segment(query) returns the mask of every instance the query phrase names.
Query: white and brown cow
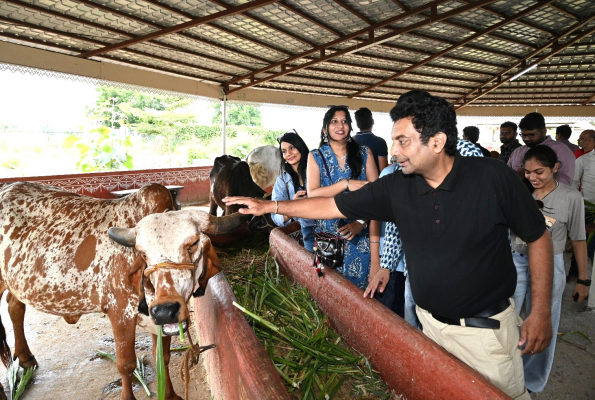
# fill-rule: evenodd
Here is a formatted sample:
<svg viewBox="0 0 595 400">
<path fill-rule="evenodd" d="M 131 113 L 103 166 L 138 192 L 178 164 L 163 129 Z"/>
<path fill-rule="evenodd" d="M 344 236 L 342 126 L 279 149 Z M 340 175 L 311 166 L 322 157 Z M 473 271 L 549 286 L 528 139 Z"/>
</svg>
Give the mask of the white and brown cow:
<svg viewBox="0 0 595 400">
<path fill-rule="evenodd" d="M 206 233 L 220 234 L 235 230 L 246 218 L 238 214 L 220 218 L 213 217 L 204 212 L 187 210 L 163 213 L 173 208 L 171 195 L 165 187 L 155 184 L 144 187 L 134 194 L 118 200 L 99 200 L 32 183 L 16 183 L 2 187 L 0 194 L 0 293 L 8 290 L 9 311 L 15 334 L 15 354 L 24 368 L 37 364 L 26 342 L 23 325 L 26 304 L 50 314 L 62 316 L 68 323 L 76 323 L 82 314 L 100 312 L 107 314 L 111 322 L 116 346 L 117 366 L 122 378 L 122 399 L 134 399 L 130 378 L 136 366 L 135 346 L 135 327 L 137 323 L 153 333 L 157 332 L 156 324 L 163 325 L 166 335 L 178 334 L 178 323 L 188 326 L 188 311 L 186 305 L 192 293 L 204 290 L 207 280 L 220 269 L 217 258 Z M 6 362 L 8 351 L 3 328 L 0 321 L 0 357 Z M 166 399 L 181 399 L 174 392 L 166 367 Z M 164 338 L 164 357 L 167 367 L 171 337 Z"/>
</svg>

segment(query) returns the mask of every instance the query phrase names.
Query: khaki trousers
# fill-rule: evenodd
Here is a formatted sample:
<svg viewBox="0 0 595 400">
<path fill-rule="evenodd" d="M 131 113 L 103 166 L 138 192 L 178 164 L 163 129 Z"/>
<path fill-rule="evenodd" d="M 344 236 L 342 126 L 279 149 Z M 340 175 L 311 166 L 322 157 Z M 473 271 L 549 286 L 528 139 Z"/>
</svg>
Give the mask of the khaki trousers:
<svg viewBox="0 0 595 400">
<path fill-rule="evenodd" d="M 500 329 L 495 330 L 491 329 L 469 327 L 445 324 L 434 319 L 429 312 L 419 307 L 415 308 L 423 328 L 423 333 L 484 377 L 497 387 L 514 399 L 530 400 L 530 396 L 525 388 L 523 363 L 518 345 L 519 337 L 519 325 L 522 321 L 518 316 L 511 300 L 511 306 L 490 318 L 500 320 Z"/>
</svg>

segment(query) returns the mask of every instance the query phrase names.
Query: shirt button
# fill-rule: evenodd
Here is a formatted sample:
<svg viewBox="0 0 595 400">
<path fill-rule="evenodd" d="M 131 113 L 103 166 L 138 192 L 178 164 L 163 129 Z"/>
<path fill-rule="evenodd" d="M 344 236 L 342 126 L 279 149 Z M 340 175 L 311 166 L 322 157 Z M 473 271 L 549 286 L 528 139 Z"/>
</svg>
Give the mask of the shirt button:
<svg viewBox="0 0 595 400">
<path fill-rule="evenodd" d="M 436 220 L 436 224 L 439 224 L 440 222 L 440 220 Z"/>
<path fill-rule="evenodd" d="M 436 209 L 439 209 L 439 206 L 437 205 L 436 204 L 434 208 Z"/>
<path fill-rule="evenodd" d="M 437 192 L 433 192 L 433 196 L 437 196 Z"/>
</svg>

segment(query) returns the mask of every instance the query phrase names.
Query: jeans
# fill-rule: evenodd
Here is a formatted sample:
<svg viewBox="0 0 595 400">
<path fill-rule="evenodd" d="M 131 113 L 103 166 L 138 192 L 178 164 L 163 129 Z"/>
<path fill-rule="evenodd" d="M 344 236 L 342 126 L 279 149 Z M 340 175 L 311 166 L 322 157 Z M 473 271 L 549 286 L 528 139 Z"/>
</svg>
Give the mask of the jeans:
<svg viewBox="0 0 595 400">
<path fill-rule="evenodd" d="M 315 234 L 314 232 L 315 226 L 302 226 L 301 228 L 304 245 L 304 248 L 310 252 L 313 253 L 313 249 L 315 242 Z"/>
<path fill-rule="evenodd" d="M 405 281 L 405 303 L 404 312 L 405 316 L 404 319 L 413 326 L 418 329 L 421 329 L 421 325 L 419 321 L 418 317 L 416 313 L 416 304 L 412 296 L 409 278 L 408 274 Z"/>
<path fill-rule="evenodd" d="M 553 336 L 549 345 L 543 352 L 532 355 L 523 355 L 526 388 L 533 392 L 542 392 L 546 385 L 552 367 L 560 318 L 562 297 L 566 282 L 565 275 L 563 254 L 554 255 L 554 266 L 551 307 L 552 327 Z M 518 314 L 522 308 L 524 302 L 525 304 L 525 315 L 528 316 L 531 312 L 531 279 L 527 256 L 517 252 L 513 252 L 513 258 L 517 271 L 517 286 L 513 297 L 517 310 Z"/>
<path fill-rule="evenodd" d="M 384 292 L 376 292 L 375 297 L 381 303 L 390 309 L 402 318 L 404 318 L 404 302 L 405 278 L 402 271 L 391 271 L 389 281 L 386 286 Z"/>
</svg>

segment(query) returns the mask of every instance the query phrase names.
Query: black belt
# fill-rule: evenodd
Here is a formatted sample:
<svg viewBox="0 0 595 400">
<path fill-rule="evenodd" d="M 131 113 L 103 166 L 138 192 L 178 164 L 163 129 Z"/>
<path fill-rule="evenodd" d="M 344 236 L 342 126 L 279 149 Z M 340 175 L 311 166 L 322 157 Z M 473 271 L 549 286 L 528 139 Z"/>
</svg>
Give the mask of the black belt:
<svg viewBox="0 0 595 400">
<path fill-rule="evenodd" d="M 465 326 L 469 327 L 493 329 L 500 329 L 500 321 L 488 317 L 490 317 L 500 313 L 505 310 L 510 306 L 510 301 L 507 299 L 482 311 L 471 317 L 455 319 L 443 317 L 433 313 L 431 314 L 434 319 L 445 324 L 461 326 L 461 319 L 465 321 Z"/>
</svg>

